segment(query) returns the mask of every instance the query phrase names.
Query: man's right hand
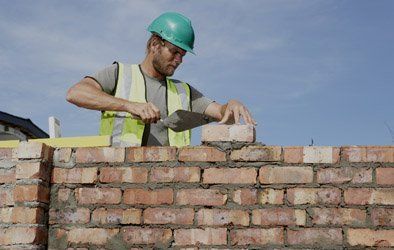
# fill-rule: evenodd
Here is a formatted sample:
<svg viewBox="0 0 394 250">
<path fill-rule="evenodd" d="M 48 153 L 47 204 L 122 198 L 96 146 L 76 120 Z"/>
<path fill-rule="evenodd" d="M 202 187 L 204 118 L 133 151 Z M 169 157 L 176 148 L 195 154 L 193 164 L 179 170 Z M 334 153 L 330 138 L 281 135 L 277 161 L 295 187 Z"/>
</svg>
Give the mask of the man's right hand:
<svg viewBox="0 0 394 250">
<path fill-rule="evenodd" d="M 155 123 L 160 120 L 160 111 L 154 104 L 150 102 L 146 103 L 130 102 L 130 104 L 128 108 L 128 112 L 135 116 L 138 116 L 145 123 Z"/>
</svg>

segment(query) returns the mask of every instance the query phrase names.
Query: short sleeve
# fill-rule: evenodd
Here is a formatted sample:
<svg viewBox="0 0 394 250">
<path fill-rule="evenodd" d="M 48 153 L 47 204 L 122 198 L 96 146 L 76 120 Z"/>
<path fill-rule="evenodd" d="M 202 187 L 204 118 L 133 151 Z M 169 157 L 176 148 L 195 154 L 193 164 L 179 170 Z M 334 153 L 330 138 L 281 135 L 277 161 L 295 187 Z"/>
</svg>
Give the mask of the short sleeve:
<svg viewBox="0 0 394 250">
<path fill-rule="evenodd" d="M 109 94 L 114 95 L 116 86 L 117 70 L 118 70 L 117 65 L 118 64 L 113 64 L 95 73 L 96 74 L 85 76 L 88 77 L 92 78 L 97 81 L 96 82 L 100 84 L 103 91 Z"/>
<path fill-rule="evenodd" d="M 214 101 L 207 97 L 206 97 L 200 92 L 196 89 L 189 85 L 191 90 L 191 94 L 192 110 L 194 112 L 203 114 L 207 107 Z"/>
</svg>

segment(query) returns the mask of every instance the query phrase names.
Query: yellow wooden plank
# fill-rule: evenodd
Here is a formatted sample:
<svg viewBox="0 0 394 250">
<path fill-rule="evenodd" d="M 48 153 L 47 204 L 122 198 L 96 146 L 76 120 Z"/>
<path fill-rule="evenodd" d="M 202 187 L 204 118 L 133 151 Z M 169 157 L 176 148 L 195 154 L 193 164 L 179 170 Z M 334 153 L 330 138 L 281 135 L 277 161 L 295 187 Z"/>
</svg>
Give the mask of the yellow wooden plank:
<svg viewBox="0 0 394 250">
<path fill-rule="evenodd" d="M 14 148 L 18 146 L 19 144 L 19 140 L 7 140 L 5 141 L 0 141 L 0 148 Z"/>
<path fill-rule="evenodd" d="M 34 141 L 44 143 L 52 147 L 58 147 L 56 148 L 65 147 L 94 147 L 107 146 L 111 146 L 111 141 L 110 136 L 86 136 L 82 137 L 66 137 L 54 138 L 36 139 L 32 139 L 28 141 Z"/>
</svg>

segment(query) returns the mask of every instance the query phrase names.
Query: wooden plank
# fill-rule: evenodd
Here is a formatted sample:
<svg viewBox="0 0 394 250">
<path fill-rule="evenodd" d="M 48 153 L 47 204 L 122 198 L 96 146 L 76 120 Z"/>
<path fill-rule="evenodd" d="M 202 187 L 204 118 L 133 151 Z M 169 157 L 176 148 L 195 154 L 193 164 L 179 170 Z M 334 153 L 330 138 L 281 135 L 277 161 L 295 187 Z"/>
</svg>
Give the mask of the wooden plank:
<svg viewBox="0 0 394 250">
<path fill-rule="evenodd" d="M 65 137 L 55 138 L 35 139 L 28 140 L 31 141 L 41 142 L 48 145 L 50 145 L 49 146 L 58 148 L 65 147 L 92 147 L 111 146 L 111 136 L 86 136 L 82 137 Z"/>
<path fill-rule="evenodd" d="M 4 141 L 0 141 L 0 148 L 14 148 L 18 146 L 19 144 L 19 140 L 6 140 Z"/>
</svg>

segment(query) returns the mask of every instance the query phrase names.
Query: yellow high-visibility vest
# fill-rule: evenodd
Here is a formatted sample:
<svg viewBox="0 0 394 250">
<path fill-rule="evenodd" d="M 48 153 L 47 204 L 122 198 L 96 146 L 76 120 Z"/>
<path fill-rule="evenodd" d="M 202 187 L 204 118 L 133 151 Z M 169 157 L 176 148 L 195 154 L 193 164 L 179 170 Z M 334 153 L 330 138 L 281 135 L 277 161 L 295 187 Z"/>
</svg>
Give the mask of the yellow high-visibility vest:
<svg viewBox="0 0 394 250">
<path fill-rule="evenodd" d="M 145 125 L 141 120 L 133 119 L 130 113 L 126 112 L 108 111 L 104 111 L 101 116 L 100 135 L 112 135 L 112 146 L 119 146 L 123 147 L 134 146 L 141 146 Z M 126 99 L 133 102 L 147 103 L 146 96 L 146 86 L 144 78 L 139 65 L 131 64 L 133 65 L 118 63 L 118 73 L 115 97 Z M 168 78 L 166 79 L 167 87 L 167 113 L 170 115 L 177 110 L 181 109 L 190 111 L 190 88 L 188 84 Z M 168 137 L 170 146 L 183 147 L 191 144 L 191 130 L 180 132 L 175 132 L 168 128 Z"/>
</svg>

